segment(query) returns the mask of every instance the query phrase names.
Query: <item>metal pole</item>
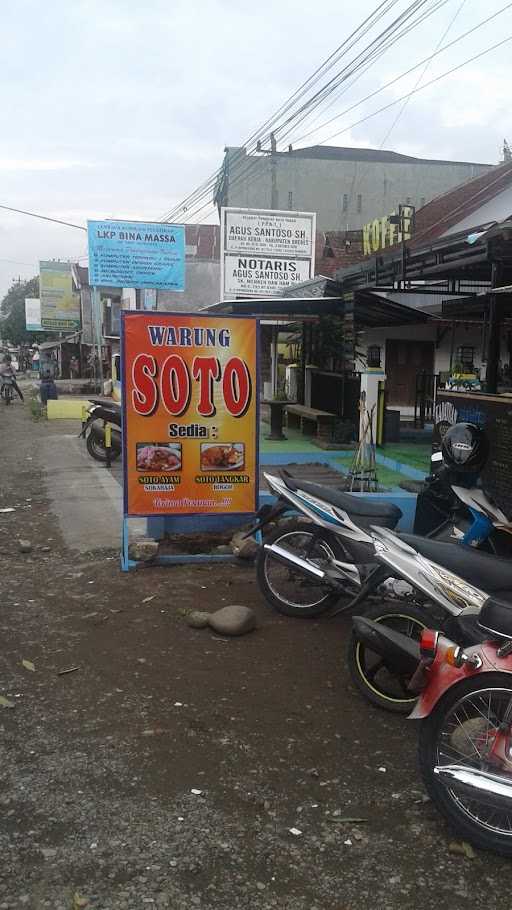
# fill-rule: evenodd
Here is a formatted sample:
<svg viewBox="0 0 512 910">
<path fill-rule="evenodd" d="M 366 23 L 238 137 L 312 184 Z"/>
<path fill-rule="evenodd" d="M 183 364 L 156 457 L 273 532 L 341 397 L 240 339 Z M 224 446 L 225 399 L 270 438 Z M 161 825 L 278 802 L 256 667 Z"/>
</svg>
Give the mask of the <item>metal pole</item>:
<svg viewBox="0 0 512 910">
<path fill-rule="evenodd" d="M 101 314 L 101 300 L 99 292 L 97 288 L 93 286 L 92 291 L 92 309 L 93 331 L 94 342 L 93 347 L 93 352 L 95 352 L 94 363 L 94 378 L 100 394 L 103 392 L 103 374 L 102 351 Z"/>
</svg>

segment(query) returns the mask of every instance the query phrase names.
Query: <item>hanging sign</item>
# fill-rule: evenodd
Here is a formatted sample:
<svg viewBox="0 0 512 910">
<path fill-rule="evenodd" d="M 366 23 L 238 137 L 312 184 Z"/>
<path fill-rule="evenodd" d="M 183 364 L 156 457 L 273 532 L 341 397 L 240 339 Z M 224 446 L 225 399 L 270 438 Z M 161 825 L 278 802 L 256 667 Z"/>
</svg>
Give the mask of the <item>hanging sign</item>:
<svg viewBox="0 0 512 910">
<path fill-rule="evenodd" d="M 235 208 L 221 208 L 221 300 L 229 300 L 243 297 L 280 296 L 284 289 L 306 281 L 314 276 L 316 225 L 316 213 Z"/>
<path fill-rule="evenodd" d="M 41 322 L 43 330 L 52 330 L 59 331 L 80 329 L 81 322 L 80 303 L 79 295 L 74 292 L 71 263 L 52 261 L 40 262 L 40 300 Z"/>
<path fill-rule="evenodd" d="M 140 289 L 185 291 L 185 227 L 161 223 L 128 222 L 120 221 L 88 221 L 89 279 L 91 286 L 132 287 Z"/>
<path fill-rule="evenodd" d="M 122 349 L 124 511 L 126 516 L 253 513 L 257 508 L 258 484 L 257 324 L 255 319 L 122 311 Z"/>
</svg>

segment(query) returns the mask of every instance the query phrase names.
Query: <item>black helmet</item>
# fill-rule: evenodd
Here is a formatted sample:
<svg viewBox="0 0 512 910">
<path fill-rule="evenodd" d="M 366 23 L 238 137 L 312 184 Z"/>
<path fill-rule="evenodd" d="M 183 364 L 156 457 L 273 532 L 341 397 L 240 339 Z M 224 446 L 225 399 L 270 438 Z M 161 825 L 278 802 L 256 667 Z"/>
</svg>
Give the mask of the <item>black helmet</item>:
<svg viewBox="0 0 512 910">
<path fill-rule="evenodd" d="M 487 437 L 483 430 L 474 424 L 462 422 L 455 424 L 447 430 L 442 441 L 442 453 L 444 463 L 453 470 L 462 473 L 480 473 L 484 467 L 489 453 L 489 445 Z"/>
</svg>

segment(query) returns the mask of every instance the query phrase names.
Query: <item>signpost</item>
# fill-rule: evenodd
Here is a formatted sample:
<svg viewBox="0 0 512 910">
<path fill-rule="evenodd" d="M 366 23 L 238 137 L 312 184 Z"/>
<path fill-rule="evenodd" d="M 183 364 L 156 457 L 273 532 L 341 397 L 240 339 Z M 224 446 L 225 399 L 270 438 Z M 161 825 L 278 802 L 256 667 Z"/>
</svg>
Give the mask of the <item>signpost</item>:
<svg viewBox="0 0 512 910">
<path fill-rule="evenodd" d="M 221 208 L 221 300 L 231 300 L 240 297 L 280 296 L 284 288 L 306 281 L 314 276 L 315 254 L 316 213 L 235 208 Z"/>
<path fill-rule="evenodd" d="M 255 319 L 134 311 L 122 311 L 121 358 L 123 400 L 123 469 L 124 475 L 123 568 L 129 569 L 127 519 L 132 516 L 249 515 L 258 508 L 258 432 L 257 323 Z"/>
<path fill-rule="evenodd" d="M 41 325 L 43 330 L 62 331 L 75 331 L 79 329 L 81 324 L 80 303 L 79 296 L 73 290 L 71 264 L 67 262 L 51 261 L 41 261 L 40 266 L 40 291 Z"/>
</svg>

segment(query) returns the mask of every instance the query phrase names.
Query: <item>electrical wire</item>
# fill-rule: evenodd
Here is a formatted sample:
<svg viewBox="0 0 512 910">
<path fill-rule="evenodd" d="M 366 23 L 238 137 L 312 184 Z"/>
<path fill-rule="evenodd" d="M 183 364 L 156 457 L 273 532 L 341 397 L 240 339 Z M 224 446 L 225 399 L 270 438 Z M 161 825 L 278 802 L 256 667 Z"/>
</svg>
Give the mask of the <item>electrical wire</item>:
<svg viewBox="0 0 512 910">
<path fill-rule="evenodd" d="M 425 83 L 414 90 L 405 94 L 389 103 L 330 135 L 324 142 L 328 142 L 332 139 L 364 123 L 381 113 L 393 107 L 398 104 L 410 95 L 414 95 L 458 71 L 473 62 L 504 45 L 512 40 L 512 34 L 480 52 Z M 206 204 L 191 215 L 191 217 L 195 216 L 201 211 L 208 207 Z"/>
<path fill-rule="evenodd" d="M 81 226 L 58 219 L 53 218 L 39 214 L 11 207 L 4 205 L 0 205 L 0 209 L 16 213 L 22 214 L 39 219 L 86 231 L 87 227 Z"/>
<path fill-rule="evenodd" d="M 241 144 L 246 145 L 252 142 L 256 142 L 258 138 L 263 136 L 264 132 L 269 130 L 278 117 L 287 111 L 291 105 L 297 101 L 306 92 L 307 88 L 315 84 L 321 76 L 322 72 L 329 70 L 337 61 L 343 51 L 350 42 L 357 43 L 357 36 L 361 37 L 370 28 L 387 12 L 396 4 L 399 0 L 383 0 L 372 14 L 365 19 L 300 86 L 289 97 L 272 116 L 268 119 Z M 180 203 L 172 208 L 161 220 L 168 220 L 178 214 L 191 200 L 198 191 L 194 191 Z M 210 186 L 217 178 L 221 169 L 217 169 L 200 187 Z"/>
<path fill-rule="evenodd" d="M 415 0 L 402 14 L 377 37 L 373 39 L 369 46 L 347 65 L 333 79 L 339 81 L 341 74 L 347 79 L 347 72 L 353 67 L 352 74 L 362 67 L 365 62 L 368 69 L 368 61 L 382 54 L 420 22 L 442 6 L 449 0 L 434 0 L 433 5 L 423 10 L 420 18 L 413 22 L 408 24 L 406 29 L 393 36 L 392 32 L 393 28 L 397 30 L 415 12 L 425 7 L 427 0 Z M 210 194 L 211 190 L 223 172 L 222 167 L 194 192 L 188 197 L 187 214 L 183 220 L 188 221 L 206 208 L 214 208 L 211 200 L 190 212 L 190 205 L 197 206 L 200 201 Z M 250 175 L 259 165 L 259 158 L 247 164 L 241 173 L 236 175 L 235 180 L 229 185 L 233 188 L 237 184 L 247 180 Z M 308 115 L 307 106 L 311 104 L 311 100 L 300 108 L 301 119 Z M 177 206 L 164 217 L 172 218 L 180 213 Z M 325 94 L 320 99 L 316 93 L 315 107 L 324 100 Z M 330 94 L 339 83 L 330 80 L 331 85 Z M 242 149 L 241 154 L 246 158 L 246 149 Z M 290 117 L 286 123 L 291 123 Z"/>
<path fill-rule="evenodd" d="M 305 94 L 305 86 L 310 87 L 318 81 L 321 74 L 332 67 L 340 57 L 341 51 L 345 53 L 359 41 L 363 35 L 367 33 L 395 4 L 397 0 L 388 0 L 387 4 L 381 3 L 377 10 L 360 25 L 312 75 L 293 94 L 288 101 L 251 136 L 243 145 L 247 146 L 259 136 L 263 136 L 264 131 L 276 123 L 279 114 L 285 112 Z M 163 220 L 171 220 L 192 204 L 196 204 L 200 197 L 209 192 L 222 174 L 222 167 L 213 173 L 201 186 L 163 216 Z M 382 43 L 383 37 L 395 27 L 410 17 L 415 10 L 424 6 L 429 0 L 416 0 L 376 38 L 369 44 L 370 49 L 378 42 Z M 434 9 L 446 2 L 449 0 L 434 0 Z M 304 111 L 304 104 L 299 111 Z M 338 73 L 334 78 L 339 78 Z"/>
</svg>

